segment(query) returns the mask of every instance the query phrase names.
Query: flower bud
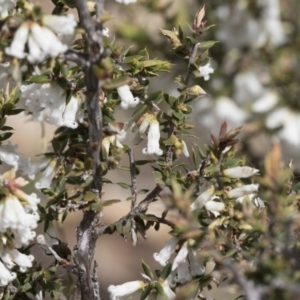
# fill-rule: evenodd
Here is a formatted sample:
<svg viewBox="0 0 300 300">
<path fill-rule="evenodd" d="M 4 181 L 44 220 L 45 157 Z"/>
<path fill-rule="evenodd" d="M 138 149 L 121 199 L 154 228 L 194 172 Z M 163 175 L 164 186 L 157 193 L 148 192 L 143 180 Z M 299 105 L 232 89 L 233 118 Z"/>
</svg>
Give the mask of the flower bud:
<svg viewBox="0 0 300 300">
<path fill-rule="evenodd" d="M 237 166 L 239 167 L 230 168 L 223 171 L 223 175 L 226 176 L 230 178 L 247 178 L 252 176 L 258 173 L 260 171 L 257 169 L 245 166 L 243 167 Z"/>
</svg>

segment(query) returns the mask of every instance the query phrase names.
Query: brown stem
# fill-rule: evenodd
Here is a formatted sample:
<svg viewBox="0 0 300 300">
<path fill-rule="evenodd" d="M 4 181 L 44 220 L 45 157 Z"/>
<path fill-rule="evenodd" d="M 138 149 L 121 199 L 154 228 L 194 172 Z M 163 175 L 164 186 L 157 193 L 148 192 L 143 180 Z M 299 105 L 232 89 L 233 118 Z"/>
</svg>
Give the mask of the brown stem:
<svg viewBox="0 0 300 300">
<path fill-rule="evenodd" d="M 80 24 L 83 26 L 86 32 L 84 38 L 87 44 L 87 60 L 83 70 L 85 77 L 87 110 L 89 127 L 88 130 L 89 138 L 87 148 L 87 155 L 93 163 L 93 180 L 89 189 L 98 196 L 98 200 L 101 201 L 102 181 L 102 174 L 100 158 L 100 150 L 102 139 L 102 113 L 99 101 L 100 89 L 100 84 L 99 80 L 95 75 L 93 71 L 93 64 L 99 60 L 103 52 L 102 41 L 102 32 L 98 29 L 102 27 L 98 22 L 94 22 L 91 17 L 85 0 L 76 0 L 76 7 L 78 12 Z M 95 211 L 90 210 L 84 212 L 83 218 L 77 230 L 77 244 L 74 248 L 74 258 L 78 271 L 78 277 L 81 294 L 81 299 L 86 300 L 100 300 L 100 292 L 94 290 L 100 288 L 95 283 L 91 273 L 92 265 L 97 238 L 97 236 L 94 231 L 95 224 L 99 223 L 102 215 Z M 105 0 L 97 0 L 98 5 Z"/>
</svg>

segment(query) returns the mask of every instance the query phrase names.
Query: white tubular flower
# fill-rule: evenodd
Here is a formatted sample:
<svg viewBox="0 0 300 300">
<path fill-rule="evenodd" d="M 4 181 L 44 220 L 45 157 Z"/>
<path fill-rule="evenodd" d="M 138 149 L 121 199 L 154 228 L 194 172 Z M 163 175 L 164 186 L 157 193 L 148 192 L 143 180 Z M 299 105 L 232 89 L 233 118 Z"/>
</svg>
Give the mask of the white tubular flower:
<svg viewBox="0 0 300 300">
<path fill-rule="evenodd" d="M 20 247 L 28 244 L 28 243 L 35 235 L 32 229 L 36 228 L 39 217 L 36 211 L 36 206 L 39 201 L 35 194 L 27 195 L 19 189 L 29 183 L 20 177 L 15 179 L 15 169 L 10 171 L 5 173 L 1 177 L 1 181 L 2 187 L 7 188 L 10 193 L 2 196 L 0 203 L 0 232 L 4 233 L 8 232 L 13 233 L 14 237 L 15 247 Z"/>
<path fill-rule="evenodd" d="M 214 71 L 215 70 L 211 67 L 209 62 L 204 66 L 200 66 L 199 68 L 200 76 L 204 78 L 205 81 L 208 81 L 210 78 L 210 73 L 211 75 Z"/>
<path fill-rule="evenodd" d="M 116 0 L 116 2 L 128 5 L 128 4 L 135 3 L 136 3 L 136 0 Z"/>
<path fill-rule="evenodd" d="M 196 251 L 189 247 L 188 243 L 193 240 L 187 240 L 182 246 L 180 250 L 174 260 L 172 266 L 172 272 L 176 271 L 175 275 L 173 280 L 178 283 L 184 284 L 185 283 L 192 280 L 193 276 L 203 275 L 205 271 L 205 269 L 199 262 L 197 258 Z"/>
<path fill-rule="evenodd" d="M 188 253 L 188 249 L 187 242 L 185 242 L 182 246 L 180 250 L 174 260 L 172 266 L 172 271 L 176 270 L 177 272 L 175 278 L 175 282 L 178 282 L 182 284 L 192 279 L 189 268 Z"/>
<path fill-rule="evenodd" d="M 1 261 L 0 262 L 0 286 L 6 286 L 9 282 L 13 281 L 17 277 L 16 273 L 12 272 L 8 272 L 10 271 L 5 267 Z"/>
<path fill-rule="evenodd" d="M 167 300 L 165 299 L 171 300 L 175 299 L 176 295 L 175 294 L 170 287 L 166 282 L 166 280 L 162 285 L 164 293 L 164 295 L 162 295 L 158 294 L 156 299 L 159 300 Z"/>
<path fill-rule="evenodd" d="M 65 52 L 69 47 L 61 41 L 55 33 L 69 36 L 73 34 L 77 24 L 72 15 L 66 16 L 57 16 L 51 15 L 49 16 L 43 16 L 43 22 L 44 26 L 39 25 L 38 23 L 29 21 L 22 23 L 16 32 L 13 40 L 10 46 L 5 49 L 6 54 L 22 59 L 27 55 L 28 62 L 37 63 L 43 61 L 48 54 L 51 57 L 55 57 Z M 28 56 L 25 50 L 25 46 L 28 42 Z"/>
<path fill-rule="evenodd" d="M 102 146 L 103 146 L 105 150 L 107 155 L 109 155 L 110 146 L 115 144 L 117 148 L 123 149 L 124 147 L 120 142 L 117 137 L 116 135 L 111 135 L 103 138 L 102 142 Z"/>
<path fill-rule="evenodd" d="M 132 93 L 128 85 L 124 85 L 117 88 L 117 90 L 118 94 L 121 99 L 121 107 L 124 109 L 128 109 L 128 107 L 134 107 L 138 105 L 139 103 L 139 98 L 137 97 L 133 97 Z"/>
<path fill-rule="evenodd" d="M 24 85 L 20 87 L 21 95 L 18 103 L 18 107 L 23 109 L 32 114 L 33 119 L 42 122 L 46 122 L 58 126 L 64 126 L 75 129 L 78 125 L 76 120 L 80 113 L 80 108 L 81 100 L 80 100 L 73 96 L 66 106 L 66 95 L 64 90 L 56 83 L 36 84 L 34 83 L 26 86 Z"/>
<path fill-rule="evenodd" d="M 226 193 L 227 197 L 230 198 L 238 198 L 247 195 L 251 194 L 258 191 L 259 185 L 260 184 L 250 184 L 248 185 L 244 185 L 240 187 L 236 188 L 233 189 L 227 192 Z"/>
<path fill-rule="evenodd" d="M 77 23 L 74 17 L 74 15 L 70 14 L 66 16 L 48 15 L 44 16 L 42 20 L 43 24 L 48 27 L 53 31 L 59 34 L 67 35 L 71 35 L 74 34 L 75 27 L 77 26 Z"/>
<path fill-rule="evenodd" d="M 160 134 L 159 123 L 155 118 L 150 121 L 147 138 L 147 148 L 144 148 L 143 150 L 143 154 L 149 155 L 153 155 L 154 154 L 159 156 L 163 154 L 162 148 L 161 150 L 160 147 L 159 142 L 160 138 Z M 143 124 L 145 120 L 144 120 L 141 126 L 141 128 Z"/>
<path fill-rule="evenodd" d="M 35 184 L 35 188 L 37 189 L 41 189 L 45 188 L 49 189 L 50 187 L 56 172 L 56 167 L 57 161 L 56 159 L 52 159 L 51 161 L 46 158 L 40 161 L 40 163 L 42 166 L 46 164 L 48 164 L 46 168 L 43 172 L 41 177 Z"/>
<path fill-rule="evenodd" d="M 225 204 L 222 202 L 218 201 L 214 201 L 214 199 L 220 199 L 219 197 L 215 197 L 209 201 L 204 205 L 206 209 L 214 215 L 214 217 L 217 217 L 221 214 L 219 213 L 225 209 Z"/>
<path fill-rule="evenodd" d="M 175 249 L 176 246 L 179 240 L 178 238 L 174 237 L 172 237 L 165 245 L 162 250 L 158 253 L 154 253 L 153 257 L 161 266 L 165 266 L 167 262 L 170 258 L 173 253 L 174 253 Z"/>
<path fill-rule="evenodd" d="M 235 167 L 227 169 L 223 171 L 223 175 L 224 175 L 230 178 L 247 178 L 252 176 L 258 173 L 260 171 L 257 169 L 245 166 L 243 167 L 237 166 L 239 167 Z"/>
<path fill-rule="evenodd" d="M 19 159 L 20 158 L 16 151 L 17 146 L 15 145 L 14 147 L 9 141 L 7 145 L 1 145 L 0 148 L 0 160 L 6 164 L 12 166 L 16 169 L 18 169 Z"/>
<path fill-rule="evenodd" d="M 8 55 L 16 57 L 20 59 L 23 59 L 26 55 L 25 51 L 24 53 L 25 45 L 26 43 L 28 38 L 29 32 L 29 23 L 25 22 L 19 27 L 14 36 L 14 38 L 10 46 L 5 49 L 5 53 Z"/>
<path fill-rule="evenodd" d="M 76 122 L 76 120 L 77 114 L 80 108 L 81 100 L 80 102 L 78 98 L 72 97 L 69 102 L 65 108 L 63 115 L 63 125 L 67 127 L 72 128 L 74 129 L 78 127 L 78 122 Z"/>
<path fill-rule="evenodd" d="M 28 268 L 32 267 L 32 263 L 34 259 L 34 256 L 30 255 L 27 255 L 19 252 L 17 249 L 7 250 L 4 249 L 2 255 L 1 253 L 1 258 L 4 263 L 5 263 L 6 267 L 10 268 L 14 266 L 15 264 L 19 266 L 21 272 L 25 272 L 27 269 Z"/>
<path fill-rule="evenodd" d="M 200 194 L 190 206 L 191 210 L 193 211 L 202 207 L 211 199 L 214 194 L 215 190 L 215 188 L 212 184 L 207 190 Z"/>
<path fill-rule="evenodd" d="M 111 300 L 116 300 L 127 299 L 134 295 L 135 297 L 139 296 L 140 297 L 141 296 L 141 292 L 145 284 L 141 281 L 131 281 L 118 286 L 110 285 L 108 289 L 109 296 Z M 139 299 L 141 298 L 137 298 L 135 299 Z"/>
</svg>

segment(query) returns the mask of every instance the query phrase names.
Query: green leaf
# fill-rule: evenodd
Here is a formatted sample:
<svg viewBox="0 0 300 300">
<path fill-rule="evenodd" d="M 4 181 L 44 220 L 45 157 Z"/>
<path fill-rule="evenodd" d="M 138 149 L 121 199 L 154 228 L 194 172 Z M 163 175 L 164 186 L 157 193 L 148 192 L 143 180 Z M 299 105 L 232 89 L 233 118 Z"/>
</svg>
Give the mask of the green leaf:
<svg viewBox="0 0 300 300">
<path fill-rule="evenodd" d="M 108 79 L 104 81 L 103 82 L 102 84 L 103 88 L 108 89 L 114 89 L 121 86 L 128 84 L 130 82 L 130 78 L 127 76 L 122 76 L 124 77 L 120 77 L 112 79 Z"/>
<path fill-rule="evenodd" d="M 143 261 L 142 262 L 142 267 L 144 271 L 145 274 L 153 280 L 154 278 L 154 276 L 150 267 Z"/>
<path fill-rule="evenodd" d="M 45 74 L 43 75 L 39 75 L 31 76 L 29 79 L 30 82 L 35 83 L 41 84 L 45 83 L 49 83 L 53 81 L 53 79 L 48 75 L 50 74 Z"/>
<path fill-rule="evenodd" d="M 147 298 L 151 291 L 151 286 L 148 285 L 146 288 L 145 287 L 141 295 L 140 300 L 145 300 Z"/>
<path fill-rule="evenodd" d="M 102 202 L 102 205 L 105 206 L 109 206 L 113 204 L 121 202 L 121 200 L 117 199 L 113 199 L 109 200 Z"/>
<path fill-rule="evenodd" d="M 117 184 L 123 188 L 126 189 L 130 189 L 131 186 L 128 184 L 121 182 L 117 183 L 115 184 Z"/>
<path fill-rule="evenodd" d="M 167 263 L 167 264 L 160 273 L 160 276 L 159 277 L 164 280 L 168 277 L 171 272 L 172 268 L 172 263 L 171 262 Z"/>
<path fill-rule="evenodd" d="M 217 43 L 219 42 L 217 41 L 204 41 L 206 42 L 201 42 L 199 48 L 204 49 L 208 49 L 212 47 Z"/>
</svg>

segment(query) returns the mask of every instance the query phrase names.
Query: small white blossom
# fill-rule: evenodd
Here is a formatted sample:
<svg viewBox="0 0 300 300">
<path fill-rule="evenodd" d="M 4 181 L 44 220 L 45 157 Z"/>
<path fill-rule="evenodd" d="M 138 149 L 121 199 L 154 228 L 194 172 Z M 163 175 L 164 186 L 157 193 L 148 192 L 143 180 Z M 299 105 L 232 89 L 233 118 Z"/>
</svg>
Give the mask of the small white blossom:
<svg viewBox="0 0 300 300">
<path fill-rule="evenodd" d="M 175 252 L 175 248 L 179 240 L 178 238 L 174 237 L 172 237 L 165 245 L 159 253 L 154 253 L 153 257 L 161 266 L 165 266 L 167 262 L 171 257 L 174 252 Z"/>
<path fill-rule="evenodd" d="M 208 81 L 210 78 L 210 73 L 211 75 L 214 71 L 215 70 L 211 67 L 209 62 L 204 66 L 200 66 L 199 68 L 200 76 L 205 78 L 203 79 L 206 81 Z"/>
<path fill-rule="evenodd" d="M 258 173 L 260 171 L 257 169 L 245 166 L 242 167 L 240 166 L 236 167 L 230 168 L 229 169 L 225 169 L 223 172 L 224 175 L 230 178 L 247 178 L 252 176 Z"/>
<path fill-rule="evenodd" d="M 182 153 L 187 157 L 189 157 L 189 152 L 186 144 L 185 141 L 181 141 L 183 146 L 182 149 Z"/>
<path fill-rule="evenodd" d="M 232 198 L 238 198 L 247 195 L 251 194 L 258 191 L 259 185 L 260 184 L 251 184 L 247 185 L 244 185 L 240 187 L 236 188 L 233 189 L 227 192 L 227 197 Z"/>
<path fill-rule="evenodd" d="M 118 286 L 110 285 L 108 289 L 109 296 L 111 300 L 116 300 L 127 299 L 134 294 L 135 297 L 140 297 L 138 298 L 133 298 L 136 299 L 140 299 L 142 288 L 143 290 L 144 284 L 142 281 L 131 281 Z"/>
<path fill-rule="evenodd" d="M 130 107 L 134 107 L 139 104 L 139 99 L 138 97 L 134 97 L 131 91 L 130 92 L 130 88 L 128 85 L 124 85 L 117 88 L 117 91 L 121 100 L 121 106 L 123 109 L 127 109 Z"/>
</svg>

